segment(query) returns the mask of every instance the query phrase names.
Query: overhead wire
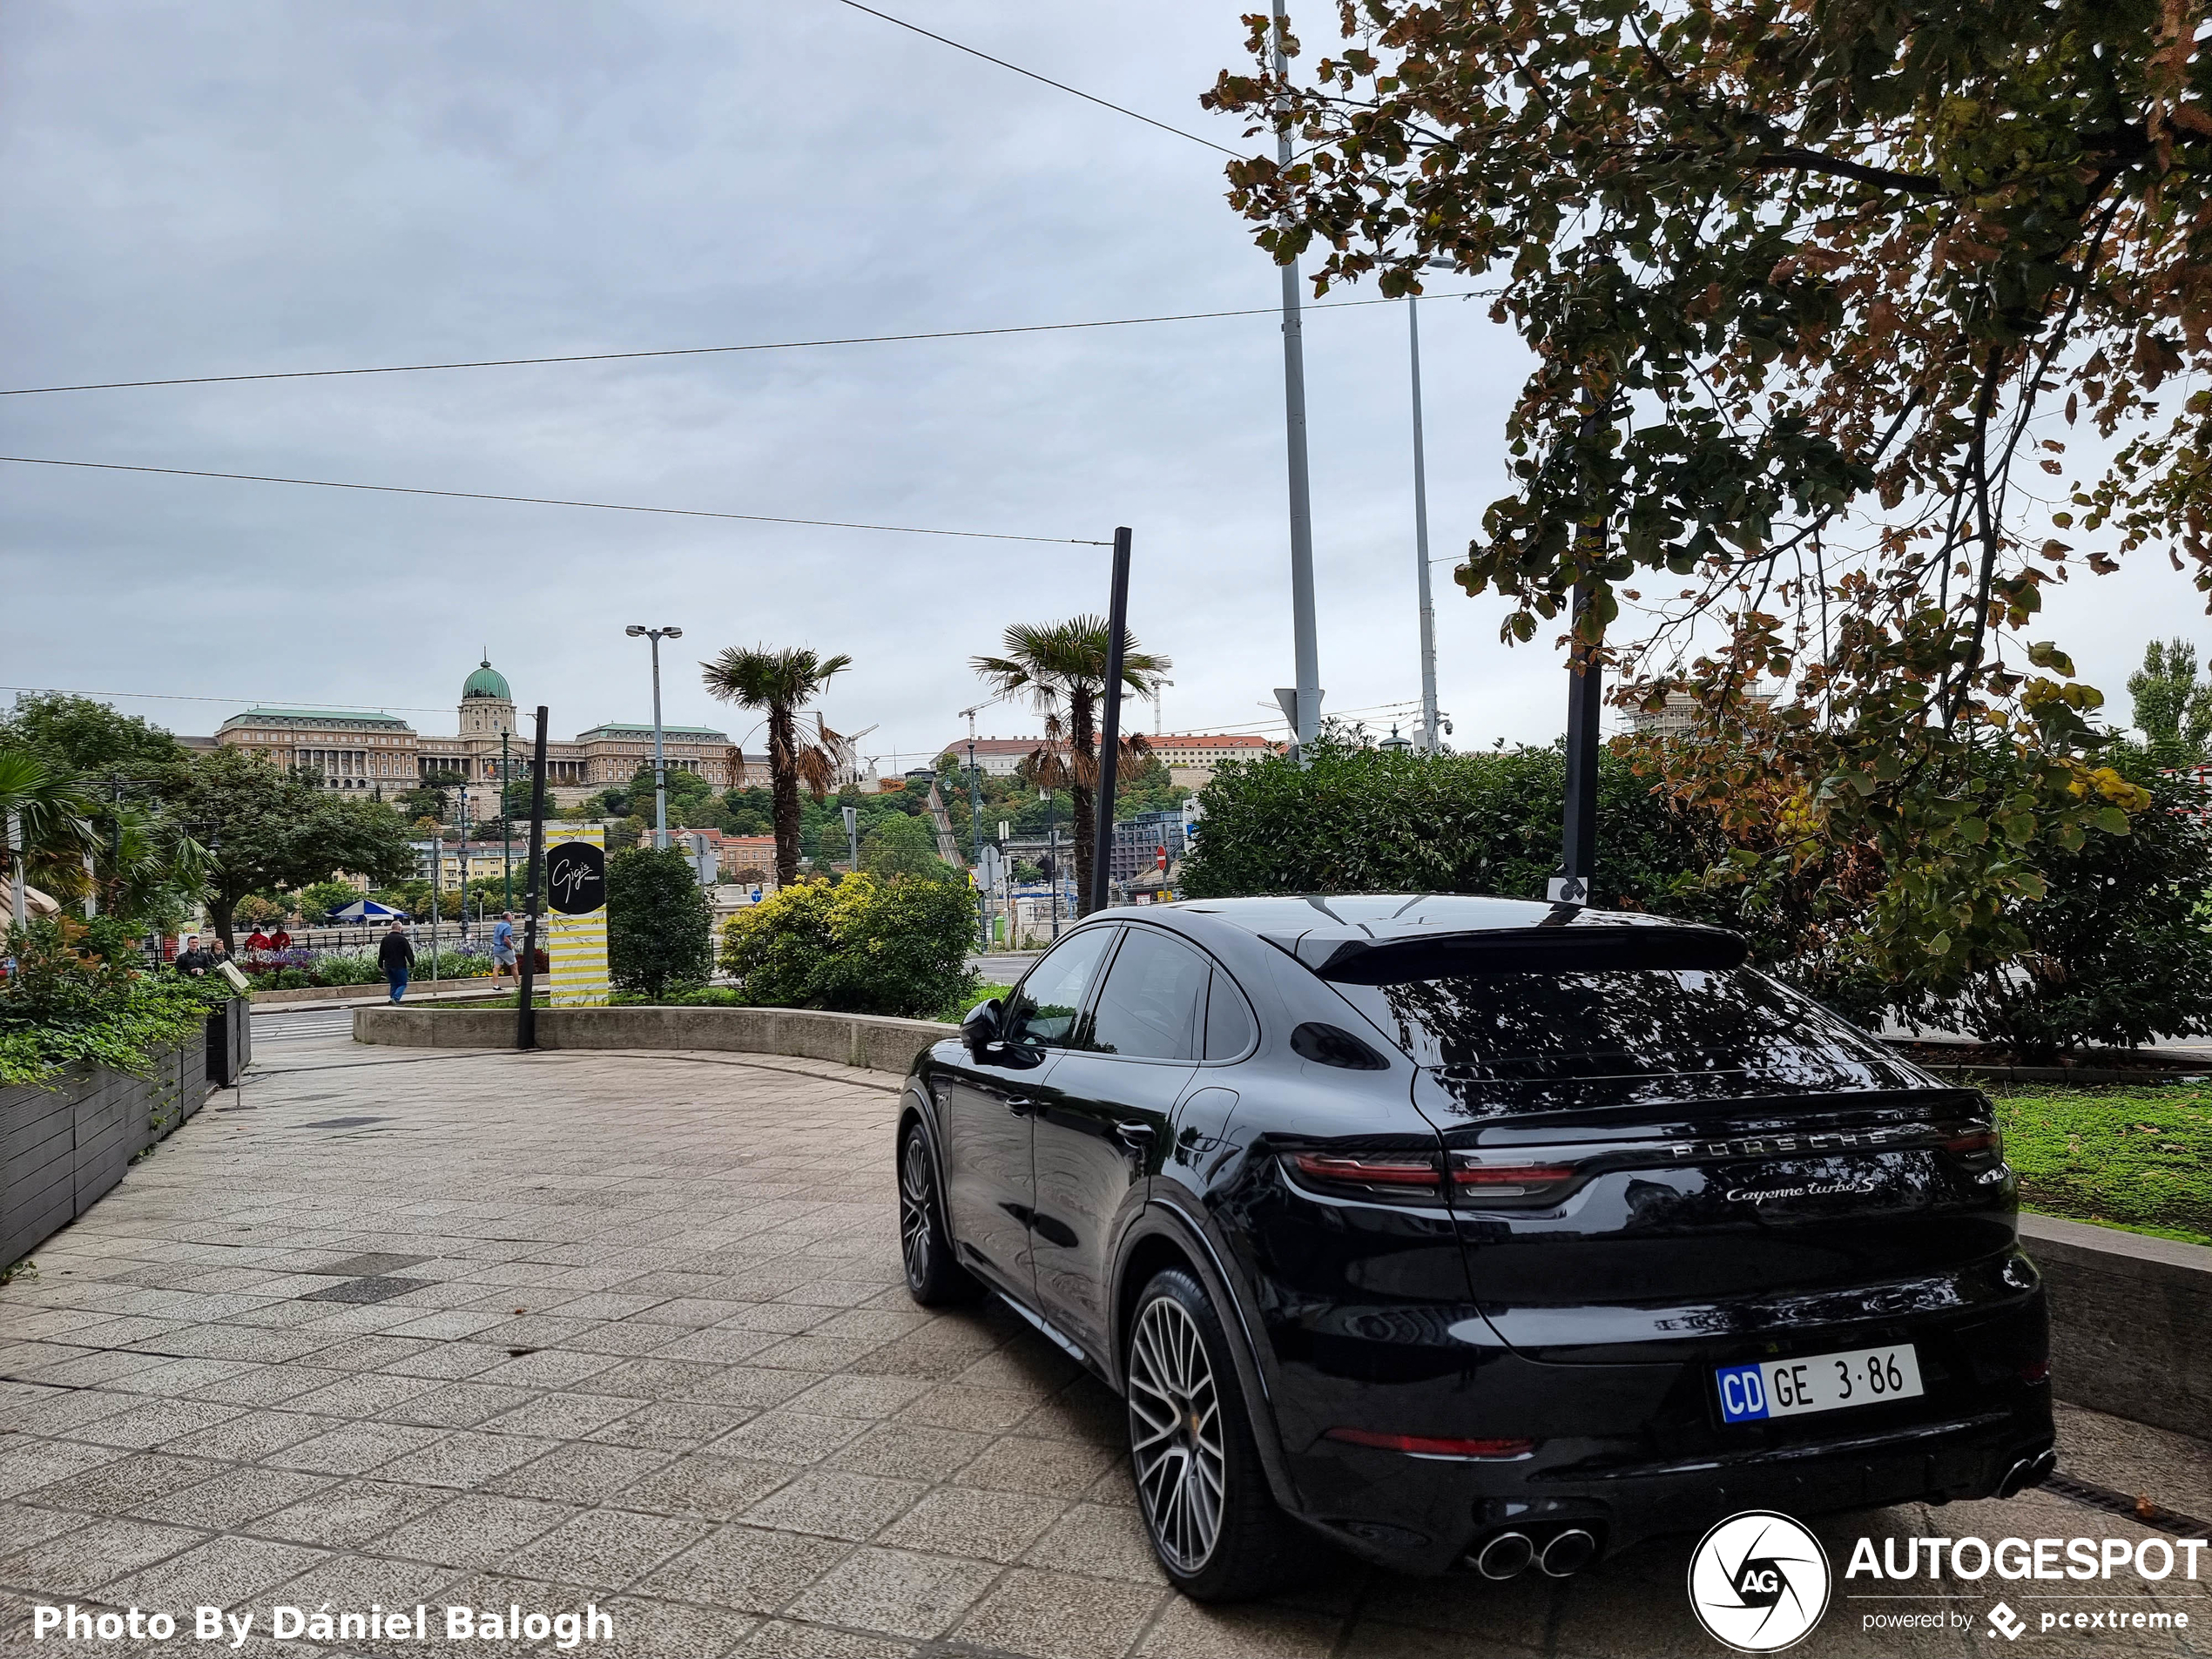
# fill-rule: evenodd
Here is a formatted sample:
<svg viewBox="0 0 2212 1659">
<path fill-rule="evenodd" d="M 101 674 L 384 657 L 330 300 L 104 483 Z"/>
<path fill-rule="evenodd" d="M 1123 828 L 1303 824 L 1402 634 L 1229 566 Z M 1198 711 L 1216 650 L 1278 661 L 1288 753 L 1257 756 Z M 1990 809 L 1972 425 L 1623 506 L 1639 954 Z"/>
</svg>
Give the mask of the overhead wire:
<svg viewBox="0 0 2212 1659">
<path fill-rule="evenodd" d="M 235 473 L 208 469 L 155 467 L 67 459 L 0 455 L 0 462 L 172 476 L 181 476 L 434 497 L 557 506 L 613 511 L 810 527 L 1055 544 L 1109 546 L 1103 540 L 819 519 L 560 498 L 546 498 L 503 494 Z"/>
<path fill-rule="evenodd" d="M 283 371 L 268 371 L 0 388 L 0 396 L 11 397 L 105 390 L 391 374 L 739 354 L 887 343 L 903 343 L 1131 327 L 1174 322 L 1278 314 L 1278 307 L 1267 307 L 1057 323 L 738 344 Z M 1355 307 L 1395 303 L 1392 299 L 1374 299 L 1313 302 L 1307 310 Z M 1490 290 L 1427 296 L 1440 300 L 1489 296 Z"/>
<path fill-rule="evenodd" d="M 839 3 L 978 58 L 1136 120 L 1239 160 L 1245 158 L 1241 152 L 1012 63 L 854 0 L 839 0 Z"/>
</svg>

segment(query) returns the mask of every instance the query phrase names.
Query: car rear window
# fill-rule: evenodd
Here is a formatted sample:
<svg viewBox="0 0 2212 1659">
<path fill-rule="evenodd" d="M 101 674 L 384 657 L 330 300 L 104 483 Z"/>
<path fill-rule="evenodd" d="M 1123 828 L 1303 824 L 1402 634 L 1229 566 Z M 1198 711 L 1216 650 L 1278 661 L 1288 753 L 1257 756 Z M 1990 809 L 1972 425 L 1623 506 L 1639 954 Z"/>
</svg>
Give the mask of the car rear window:
<svg viewBox="0 0 2212 1659">
<path fill-rule="evenodd" d="M 1750 969 L 1474 974 L 1381 986 L 1340 984 L 1334 987 L 1420 1064 L 1469 1079 L 1534 1081 L 1723 1073 L 1784 1089 L 1909 1084 L 1912 1078 L 1882 1046 L 1817 1004 Z"/>
</svg>

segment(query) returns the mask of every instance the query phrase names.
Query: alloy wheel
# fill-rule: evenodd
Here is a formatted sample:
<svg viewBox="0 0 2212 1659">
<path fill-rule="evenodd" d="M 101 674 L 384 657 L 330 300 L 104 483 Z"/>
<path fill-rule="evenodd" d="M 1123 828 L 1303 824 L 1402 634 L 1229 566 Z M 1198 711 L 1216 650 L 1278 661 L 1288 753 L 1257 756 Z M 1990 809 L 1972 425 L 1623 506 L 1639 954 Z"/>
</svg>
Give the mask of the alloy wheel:
<svg viewBox="0 0 2212 1659">
<path fill-rule="evenodd" d="M 931 1174 L 923 1136 L 918 1131 L 908 1134 L 900 1161 L 900 1223 L 904 1264 L 910 1286 L 919 1288 L 927 1283 L 933 1238 L 933 1227 Z"/>
<path fill-rule="evenodd" d="M 1196 1574 L 1213 1553 L 1222 1526 L 1226 1460 L 1217 1389 L 1200 1329 L 1190 1312 L 1173 1297 L 1158 1296 L 1141 1313 L 1130 1350 L 1128 1396 L 1135 1480 L 1157 1547 L 1177 1572 Z"/>
</svg>

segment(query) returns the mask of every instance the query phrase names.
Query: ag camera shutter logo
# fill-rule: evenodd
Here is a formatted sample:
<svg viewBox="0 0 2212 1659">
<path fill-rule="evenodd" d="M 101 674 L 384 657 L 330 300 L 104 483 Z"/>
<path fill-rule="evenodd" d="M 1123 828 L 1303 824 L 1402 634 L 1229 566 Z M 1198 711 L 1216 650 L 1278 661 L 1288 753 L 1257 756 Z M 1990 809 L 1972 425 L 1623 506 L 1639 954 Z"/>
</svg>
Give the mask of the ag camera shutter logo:
<svg viewBox="0 0 2212 1659">
<path fill-rule="evenodd" d="M 1830 1600 L 1832 1571 L 1818 1540 L 1794 1519 L 1773 1512 L 1749 1511 L 1730 1517 L 1708 1531 L 1691 1554 L 1687 1589 L 1693 1611 L 1708 1634 L 1728 1647 L 1747 1653 L 1770 1653 L 1789 1648 L 1806 1636 L 1822 1618 Z"/>
</svg>

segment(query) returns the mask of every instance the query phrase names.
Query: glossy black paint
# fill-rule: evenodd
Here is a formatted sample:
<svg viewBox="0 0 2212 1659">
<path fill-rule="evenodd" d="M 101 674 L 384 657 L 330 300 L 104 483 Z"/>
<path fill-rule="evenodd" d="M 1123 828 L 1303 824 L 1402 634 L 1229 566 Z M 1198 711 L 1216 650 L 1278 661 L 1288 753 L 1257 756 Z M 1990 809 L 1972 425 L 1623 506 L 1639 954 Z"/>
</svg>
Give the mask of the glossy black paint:
<svg viewBox="0 0 2212 1659">
<path fill-rule="evenodd" d="M 1063 1046 L 947 1040 L 917 1061 L 906 1109 L 927 1126 L 962 1258 L 1039 1316 L 1116 1387 L 1130 1299 L 1162 1264 L 1190 1266 L 1223 1310 L 1276 1498 L 1359 1554 L 1412 1571 L 1446 1571 L 1499 1526 L 1588 1525 L 1611 1549 L 1752 1506 L 1804 1514 L 1909 1500 L 1991 1496 L 2011 1466 L 2051 1443 L 2045 1305 L 2017 1243 L 2011 1172 L 1973 1137 L 1988 1103 L 1925 1076 L 1826 1013 L 1715 964 L 1733 960 L 1725 934 L 1664 940 L 1650 921 L 1507 900 L 1431 897 L 1204 901 L 1094 917 L 1062 942 L 1107 936 L 1079 1008 L 1055 1002 Z M 1925 1397 L 1770 1423 L 1723 1426 L 1711 1376 L 1715 1366 L 1911 1341 L 1919 1352 Z M 1130 937 L 1168 935 L 1208 961 L 1224 1019 L 1197 1013 L 1188 1055 L 1136 1055 L 1083 1047 L 1100 988 Z M 1392 1193 L 1334 1189 L 1298 1171 L 1299 1152 L 1340 1159 L 1531 1163 L 1568 1172 L 1555 1187 Z M 1510 1458 L 1447 1460 L 1326 1439 L 1332 1427 L 1440 1439 L 1531 1441 Z M 1393 963 L 1488 974 L 1393 985 Z M 1353 1039 L 1351 1049 L 1293 1035 L 1318 1023 Z M 997 1035 L 1019 1036 L 1024 981 Z M 1670 948 L 1709 966 L 1668 976 Z"/>
</svg>

